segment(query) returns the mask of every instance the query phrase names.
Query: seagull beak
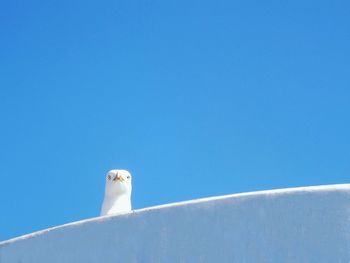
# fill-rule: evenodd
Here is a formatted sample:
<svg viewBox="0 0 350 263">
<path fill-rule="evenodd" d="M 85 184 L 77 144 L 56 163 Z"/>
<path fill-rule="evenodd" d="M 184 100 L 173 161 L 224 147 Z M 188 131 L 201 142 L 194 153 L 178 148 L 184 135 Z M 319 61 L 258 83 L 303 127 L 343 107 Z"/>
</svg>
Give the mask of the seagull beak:
<svg viewBox="0 0 350 263">
<path fill-rule="evenodd" d="M 120 182 L 124 181 L 124 179 L 121 175 L 117 174 L 113 180 L 114 181 L 120 181 Z"/>
</svg>

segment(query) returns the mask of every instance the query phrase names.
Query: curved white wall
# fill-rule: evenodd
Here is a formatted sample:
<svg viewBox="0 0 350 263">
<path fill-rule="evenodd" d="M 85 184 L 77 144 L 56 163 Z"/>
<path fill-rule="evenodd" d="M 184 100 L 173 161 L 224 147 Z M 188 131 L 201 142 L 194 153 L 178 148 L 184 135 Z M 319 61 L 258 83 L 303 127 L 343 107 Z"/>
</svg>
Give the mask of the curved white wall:
<svg viewBox="0 0 350 263">
<path fill-rule="evenodd" d="M 132 213 L 118 216 L 96 218 L 69 224 L 35 233 L 0 243 L 0 263 L 82 262 L 86 263 L 91 262 L 203 262 L 314 262 L 350 262 L 350 185 L 334 185 L 256 192 L 203 199 L 139 210 Z"/>
</svg>

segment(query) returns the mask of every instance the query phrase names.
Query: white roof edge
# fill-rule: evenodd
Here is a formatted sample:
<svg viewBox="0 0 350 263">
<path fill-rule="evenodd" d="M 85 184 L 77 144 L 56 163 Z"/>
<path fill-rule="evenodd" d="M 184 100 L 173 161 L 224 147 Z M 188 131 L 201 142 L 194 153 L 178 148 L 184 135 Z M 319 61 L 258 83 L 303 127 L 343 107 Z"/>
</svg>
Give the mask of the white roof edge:
<svg viewBox="0 0 350 263">
<path fill-rule="evenodd" d="M 98 217 L 91 218 L 73 222 L 53 227 L 27 234 L 0 242 L 0 247 L 18 241 L 32 238 L 39 235 L 55 230 L 67 227 L 71 227 L 90 222 L 110 220 L 112 218 L 123 216 L 127 216 L 135 213 L 139 214 L 145 212 L 155 210 L 180 206 L 191 204 L 195 204 L 205 202 L 225 199 L 230 198 L 235 198 L 251 196 L 256 196 L 288 194 L 292 193 L 301 192 L 320 192 L 325 191 L 346 190 L 350 190 L 350 184 L 333 184 L 331 185 L 307 186 L 301 187 L 287 188 L 268 190 L 264 190 L 249 192 L 240 193 L 218 196 L 209 197 L 190 200 L 160 205 L 139 209 L 134 210 L 131 212 L 121 214 Z"/>
</svg>

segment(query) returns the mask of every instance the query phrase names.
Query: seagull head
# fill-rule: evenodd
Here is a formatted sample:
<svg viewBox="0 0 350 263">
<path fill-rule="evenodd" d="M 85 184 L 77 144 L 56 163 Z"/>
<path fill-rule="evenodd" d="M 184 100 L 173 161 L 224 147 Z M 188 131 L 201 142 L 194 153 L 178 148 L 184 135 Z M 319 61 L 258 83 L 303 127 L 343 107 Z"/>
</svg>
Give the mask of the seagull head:
<svg viewBox="0 0 350 263">
<path fill-rule="evenodd" d="M 132 180 L 131 175 L 128 171 L 124 170 L 120 170 L 114 169 L 115 170 L 111 170 L 107 173 L 106 180 L 106 194 L 114 196 L 125 194 L 131 195 L 132 187 L 132 183 L 131 185 Z"/>
</svg>

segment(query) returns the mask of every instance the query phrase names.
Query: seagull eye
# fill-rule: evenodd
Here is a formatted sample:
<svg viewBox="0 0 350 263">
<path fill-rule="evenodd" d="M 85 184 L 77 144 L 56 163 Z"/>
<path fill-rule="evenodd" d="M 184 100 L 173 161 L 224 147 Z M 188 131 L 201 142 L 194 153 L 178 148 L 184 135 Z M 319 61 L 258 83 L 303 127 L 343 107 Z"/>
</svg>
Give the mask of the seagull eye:
<svg viewBox="0 0 350 263">
<path fill-rule="evenodd" d="M 127 179 L 130 179 L 132 177 L 129 175 L 128 174 Z"/>
<path fill-rule="evenodd" d="M 107 177 L 109 181 L 110 179 L 111 181 L 111 175 L 109 173 Z"/>
</svg>

